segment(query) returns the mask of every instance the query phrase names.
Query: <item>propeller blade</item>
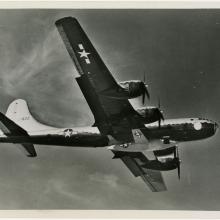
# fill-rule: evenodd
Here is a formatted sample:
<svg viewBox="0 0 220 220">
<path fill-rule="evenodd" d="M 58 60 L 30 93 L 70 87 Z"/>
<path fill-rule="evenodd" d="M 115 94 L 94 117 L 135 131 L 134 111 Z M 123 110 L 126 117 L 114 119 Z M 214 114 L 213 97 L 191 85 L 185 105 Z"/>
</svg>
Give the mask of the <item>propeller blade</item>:
<svg viewBox="0 0 220 220">
<path fill-rule="evenodd" d="M 164 120 L 164 117 L 161 110 L 160 109 L 161 106 L 160 99 L 158 96 L 158 117 L 159 129 L 161 126 L 161 120 L 165 121 Z"/>
<path fill-rule="evenodd" d="M 146 96 L 147 94 L 148 99 L 150 99 L 150 94 L 149 93 L 146 85 L 144 85 L 144 89 Z"/>
<path fill-rule="evenodd" d="M 159 109 L 160 114 L 159 112 L 160 116 L 160 117 L 164 122 L 164 117 L 161 111 Z"/>
<path fill-rule="evenodd" d="M 145 100 L 145 96 L 146 94 L 149 100 L 150 98 L 150 96 L 146 86 L 144 82 L 141 82 L 142 97 L 142 102 L 144 106 Z"/>
<path fill-rule="evenodd" d="M 180 165 L 179 152 L 177 146 L 176 148 L 176 156 L 178 160 L 177 165 L 178 177 L 180 181 Z"/>
<path fill-rule="evenodd" d="M 158 107 L 160 110 L 161 105 L 160 107 L 160 98 L 158 96 Z"/>
<path fill-rule="evenodd" d="M 143 80 L 141 84 L 142 90 L 142 102 L 144 106 L 145 100 L 145 95 L 147 95 L 147 98 L 150 99 L 150 95 L 148 90 L 147 87 L 146 82 L 145 84 L 146 80 L 146 75 L 147 74 L 143 73 Z"/>
<path fill-rule="evenodd" d="M 164 120 L 164 117 L 162 113 L 158 107 L 157 112 L 157 116 L 159 127 L 160 129 L 161 125 L 161 120 L 165 121 Z"/>
<path fill-rule="evenodd" d="M 145 100 L 145 92 L 143 92 L 142 97 L 142 103 L 144 106 Z"/>
<path fill-rule="evenodd" d="M 180 163 L 179 161 L 177 166 L 178 172 L 178 177 L 180 181 Z"/>
</svg>

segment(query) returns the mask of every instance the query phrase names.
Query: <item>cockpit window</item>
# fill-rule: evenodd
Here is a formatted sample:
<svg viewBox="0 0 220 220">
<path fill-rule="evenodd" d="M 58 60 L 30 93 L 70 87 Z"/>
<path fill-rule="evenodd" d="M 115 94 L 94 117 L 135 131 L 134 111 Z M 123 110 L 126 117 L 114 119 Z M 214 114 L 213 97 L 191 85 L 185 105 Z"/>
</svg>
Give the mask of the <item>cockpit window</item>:
<svg viewBox="0 0 220 220">
<path fill-rule="evenodd" d="M 197 118 L 200 120 L 207 120 L 209 119 L 203 118 Z"/>
</svg>

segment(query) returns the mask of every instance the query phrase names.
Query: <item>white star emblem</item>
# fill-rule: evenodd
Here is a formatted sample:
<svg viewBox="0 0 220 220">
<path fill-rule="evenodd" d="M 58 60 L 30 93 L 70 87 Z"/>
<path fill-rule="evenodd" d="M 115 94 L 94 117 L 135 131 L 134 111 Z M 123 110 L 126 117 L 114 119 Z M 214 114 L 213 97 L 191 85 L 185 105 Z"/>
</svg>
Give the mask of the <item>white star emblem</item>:
<svg viewBox="0 0 220 220">
<path fill-rule="evenodd" d="M 72 129 L 67 129 L 65 130 L 64 131 L 64 136 L 66 137 L 70 137 L 72 134 Z"/>
<path fill-rule="evenodd" d="M 81 52 L 77 52 L 80 54 L 80 58 L 84 57 L 88 59 L 88 55 L 91 53 L 89 53 L 84 50 Z"/>
<path fill-rule="evenodd" d="M 125 144 L 121 144 L 120 147 L 124 148 L 128 148 L 129 144 L 127 143 L 123 143 Z"/>
<path fill-rule="evenodd" d="M 78 44 L 79 49 L 83 51 L 77 52 L 80 54 L 80 58 L 83 58 L 84 57 L 87 64 L 90 64 L 90 59 L 89 61 L 88 55 L 91 53 L 87 52 L 86 51 L 83 46 L 82 44 Z"/>
</svg>

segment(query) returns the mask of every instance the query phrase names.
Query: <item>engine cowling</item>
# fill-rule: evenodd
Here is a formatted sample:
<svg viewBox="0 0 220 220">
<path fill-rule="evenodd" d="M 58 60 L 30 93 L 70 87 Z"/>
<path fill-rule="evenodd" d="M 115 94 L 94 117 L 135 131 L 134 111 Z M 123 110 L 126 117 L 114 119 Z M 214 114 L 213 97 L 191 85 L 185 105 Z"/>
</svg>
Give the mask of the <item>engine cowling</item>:
<svg viewBox="0 0 220 220">
<path fill-rule="evenodd" d="M 150 160 L 143 166 L 146 168 L 155 170 L 166 171 L 176 169 L 180 168 L 179 167 L 180 161 L 177 153 L 177 149 L 175 146 L 162 150 L 154 151 L 154 154 L 156 158 L 155 160 Z"/>
<path fill-rule="evenodd" d="M 141 95 L 142 95 L 142 86 L 143 82 L 138 80 L 133 80 L 131 81 L 124 81 L 119 83 L 120 86 L 127 92 L 129 97 L 131 98 L 135 98 Z"/>
<path fill-rule="evenodd" d="M 146 94 L 149 100 L 150 96 L 149 93 L 147 89 L 147 85 L 142 81 L 138 80 L 133 80 L 131 81 L 127 81 L 119 82 L 118 84 L 118 88 L 116 89 L 108 89 L 101 92 L 102 95 L 104 96 L 111 97 L 117 99 L 130 99 L 142 96 L 142 98 L 143 104 L 145 100 L 145 96 Z"/>
<path fill-rule="evenodd" d="M 129 80 L 131 81 L 127 81 L 119 82 L 120 87 L 124 90 L 125 93 L 127 93 L 127 96 L 129 99 L 134 98 L 141 96 L 143 96 L 143 99 L 145 99 L 145 95 L 147 95 L 148 99 L 150 97 L 149 92 L 148 92 L 146 83 L 140 80 Z"/>
<path fill-rule="evenodd" d="M 145 107 L 141 108 L 135 109 L 139 115 L 143 118 L 143 122 L 147 124 L 147 123 L 151 123 L 157 121 L 161 119 L 163 119 L 163 117 L 162 113 L 159 108 L 155 107 Z"/>
</svg>

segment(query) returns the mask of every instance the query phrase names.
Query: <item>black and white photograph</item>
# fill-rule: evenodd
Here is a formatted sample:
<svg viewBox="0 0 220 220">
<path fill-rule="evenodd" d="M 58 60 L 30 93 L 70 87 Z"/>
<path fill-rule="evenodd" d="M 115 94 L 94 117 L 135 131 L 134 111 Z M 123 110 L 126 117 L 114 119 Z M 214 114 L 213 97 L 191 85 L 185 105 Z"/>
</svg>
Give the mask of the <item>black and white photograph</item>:
<svg viewBox="0 0 220 220">
<path fill-rule="evenodd" d="M 220 111 L 220 9 L 68 9 L 36 9 L 0 9 L 0 210 L 155 210 L 220 211 L 220 140 L 219 135 Z"/>
</svg>

